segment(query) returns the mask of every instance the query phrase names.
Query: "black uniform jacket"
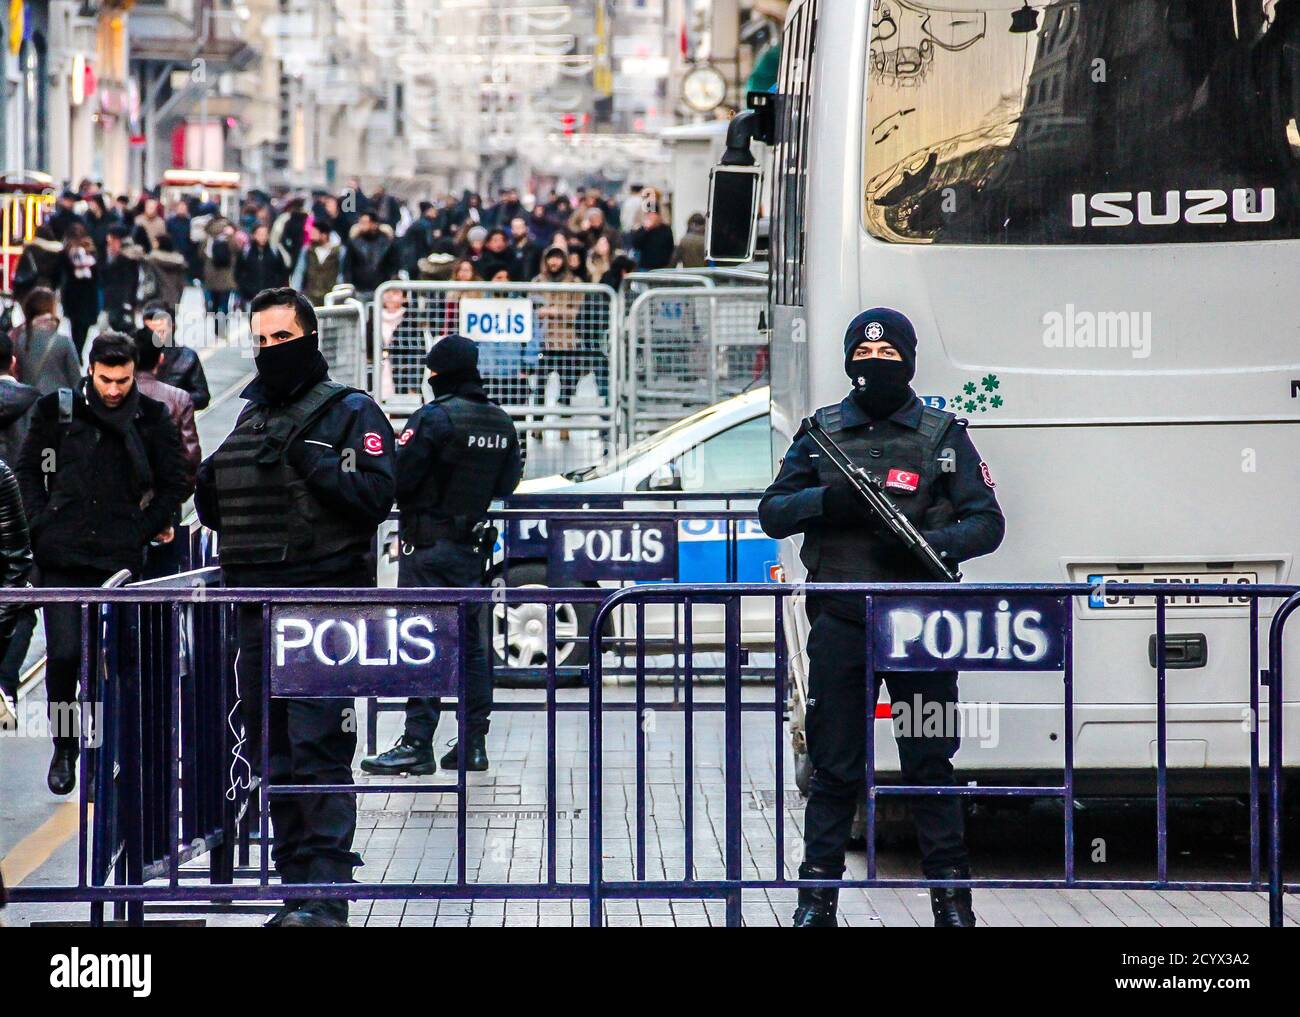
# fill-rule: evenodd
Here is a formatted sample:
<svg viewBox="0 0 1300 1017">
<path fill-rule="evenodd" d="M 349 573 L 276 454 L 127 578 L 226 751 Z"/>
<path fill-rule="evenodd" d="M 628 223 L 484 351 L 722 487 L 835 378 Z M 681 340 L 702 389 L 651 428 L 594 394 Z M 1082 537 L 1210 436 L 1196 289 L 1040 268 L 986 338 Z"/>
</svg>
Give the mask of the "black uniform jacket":
<svg viewBox="0 0 1300 1017">
<path fill-rule="evenodd" d="M 921 529 L 926 540 L 951 561 L 960 562 L 991 553 L 1002 543 L 1006 523 L 994 492 L 994 480 L 973 444 L 962 420 L 951 425 L 942 444 L 945 450 L 951 449 L 954 459 L 952 468 L 939 473 L 939 493 L 952 505 L 951 520 L 937 529 Z M 784 458 L 778 476 L 769 487 L 759 505 L 760 522 L 766 534 L 775 538 L 785 538 L 822 524 L 824 486 L 820 482 L 814 459 L 819 450 L 801 429 Z M 894 413 L 890 420 L 912 430 L 919 428 L 924 404 L 917 397 Z M 871 426 L 871 420 L 850 396 L 841 401 L 842 422 L 846 429 Z"/>
<path fill-rule="evenodd" d="M 376 528 L 388 517 L 395 499 L 396 468 L 393 431 L 386 415 L 369 395 L 355 391 L 338 400 L 285 451 L 288 463 L 297 470 L 321 502 L 356 520 L 361 527 Z M 240 569 L 239 585 L 291 586 L 317 576 L 346 571 L 356 566 L 355 555 L 344 555 L 337 560 Z M 199 468 L 194 502 L 201 522 L 213 530 L 221 530 L 213 457 L 207 458 Z M 254 379 L 241 393 L 241 397 L 255 403 L 265 402 L 260 380 Z"/>
</svg>

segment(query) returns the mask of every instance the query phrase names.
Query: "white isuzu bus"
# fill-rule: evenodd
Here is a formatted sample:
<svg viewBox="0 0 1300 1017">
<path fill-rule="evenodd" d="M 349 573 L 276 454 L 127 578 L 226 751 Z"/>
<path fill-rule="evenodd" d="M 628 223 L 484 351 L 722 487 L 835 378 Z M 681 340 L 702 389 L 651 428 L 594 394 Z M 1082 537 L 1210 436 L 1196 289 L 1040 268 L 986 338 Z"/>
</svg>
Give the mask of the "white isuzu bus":
<svg viewBox="0 0 1300 1017">
<path fill-rule="evenodd" d="M 1300 533 L 1300 320 L 1292 303 L 1300 255 L 1300 13 L 1290 0 L 1065 0 L 1027 4 L 1017 0 L 793 0 L 787 20 L 777 95 L 770 97 L 774 176 L 762 197 L 771 219 L 772 422 L 774 467 L 806 414 L 843 397 L 842 331 L 857 311 L 882 304 L 907 313 L 920 336 L 917 394 L 970 420 L 973 440 L 989 464 L 1009 526 L 1001 550 L 966 567 L 967 581 L 1109 583 L 1108 596 L 1075 604 L 1076 758 L 1080 793 L 1142 793 L 1153 786 L 1156 751 L 1153 602 L 1122 595 L 1123 582 L 1292 583 Z M 1172 791 L 1241 795 L 1247 787 L 1250 663 L 1247 606 L 1187 595 L 1168 605 L 1168 753 Z M 1050 783 L 1062 764 L 1062 686 L 1058 675 L 969 674 L 962 678 L 963 701 L 1000 704 L 994 736 L 965 741 L 956 763 L 965 779 Z M 1289 681 L 1287 745 L 1300 742 L 1300 673 Z M 880 720 L 879 766 L 897 768 L 886 720 Z M 795 680 L 801 686 L 805 623 L 795 621 Z M 795 545 L 786 541 L 781 556 L 791 582 L 801 577 Z M 1289 658 L 1300 662 L 1300 635 L 1293 626 Z M 722 214 L 724 196 L 715 182 L 714 215 Z"/>
</svg>

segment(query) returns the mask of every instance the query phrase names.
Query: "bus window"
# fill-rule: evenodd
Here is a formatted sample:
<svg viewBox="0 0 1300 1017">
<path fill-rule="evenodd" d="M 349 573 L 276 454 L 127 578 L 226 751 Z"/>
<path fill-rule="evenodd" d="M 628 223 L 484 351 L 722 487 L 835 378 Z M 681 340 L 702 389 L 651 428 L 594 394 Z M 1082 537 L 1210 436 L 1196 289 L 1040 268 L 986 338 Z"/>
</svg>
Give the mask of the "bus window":
<svg viewBox="0 0 1300 1017">
<path fill-rule="evenodd" d="M 1033 18 L 1025 17 L 1021 0 L 935 3 L 874 0 L 866 83 L 865 224 L 872 236 L 890 242 L 984 244 L 1106 244 L 1293 239 L 1300 224 L 1300 140 L 1292 82 L 1300 80 L 1300 13 L 1295 2 L 1184 3 L 1171 0 L 1067 0 L 1036 7 Z"/>
</svg>

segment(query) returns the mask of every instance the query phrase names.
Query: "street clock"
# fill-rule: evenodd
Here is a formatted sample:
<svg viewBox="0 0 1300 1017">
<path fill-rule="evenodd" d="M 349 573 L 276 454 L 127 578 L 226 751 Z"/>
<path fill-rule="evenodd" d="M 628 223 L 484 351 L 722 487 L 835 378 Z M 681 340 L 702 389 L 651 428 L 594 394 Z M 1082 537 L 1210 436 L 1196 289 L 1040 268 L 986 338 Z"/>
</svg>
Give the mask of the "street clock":
<svg viewBox="0 0 1300 1017">
<path fill-rule="evenodd" d="M 682 85 L 682 97 L 686 105 L 695 112 L 703 114 L 714 111 L 725 102 L 727 91 L 726 79 L 718 69 L 708 64 L 694 66 L 686 75 Z"/>
</svg>

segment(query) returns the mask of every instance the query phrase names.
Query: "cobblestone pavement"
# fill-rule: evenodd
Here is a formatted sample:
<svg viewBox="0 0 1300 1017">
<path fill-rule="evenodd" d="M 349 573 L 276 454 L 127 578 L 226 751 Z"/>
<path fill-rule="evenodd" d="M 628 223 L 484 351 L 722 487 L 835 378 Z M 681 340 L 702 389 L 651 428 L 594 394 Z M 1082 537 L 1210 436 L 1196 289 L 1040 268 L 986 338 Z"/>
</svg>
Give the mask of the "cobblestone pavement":
<svg viewBox="0 0 1300 1017">
<path fill-rule="evenodd" d="M 468 776 L 466 863 L 469 880 L 481 882 L 542 882 L 547 870 L 546 791 L 548 748 L 544 713 L 498 710 L 489 739 L 491 771 Z M 1257 926 L 1267 924 L 1267 897 L 1244 893 L 997 889 L 975 891 L 981 923 L 992 926 Z M 456 872 L 456 802 L 450 794 L 419 795 L 413 788 L 436 778 L 410 778 L 411 793 L 360 795 L 357 848 L 366 861 L 356 877 L 365 882 L 448 881 Z M 774 877 L 777 805 L 782 809 L 787 875 L 798 867 L 803 810 L 785 740 L 785 789 L 775 795 L 775 725 L 770 713 L 750 713 L 743 721 L 745 793 L 742 829 L 747 877 Z M 681 878 L 686 862 L 684 716 L 661 708 L 643 722 L 646 729 L 646 878 Z M 355 926 L 566 926 L 587 924 L 587 902 L 520 900 L 354 902 L 350 918 Z M 982 813 L 970 822 L 976 876 L 1052 878 L 1061 874 L 1061 816 L 1047 809 L 1016 814 Z M 586 880 L 588 868 L 588 726 L 585 712 L 560 713 L 556 727 L 556 875 L 561 882 Z M 634 713 L 610 714 L 605 726 L 604 863 L 607 880 L 630 880 L 636 875 L 636 748 Z M 1245 818 L 1232 811 L 1212 817 L 1170 810 L 1170 877 L 1243 879 L 1248 865 Z M 700 879 L 723 875 L 723 716 L 705 712 L 695 716 L 693 763 L 694 867 Z M 1126 808 L 1112 813 L 1081 812 L 1077 838 L 1089 854 L 1104 844 L 1108 861 L 1097 865 L 1082 851 L 1077 864 L 1080 878 L 1148 878 L 1154 874 L 1154 821 L 1149 810 Z M 925 926 L 931 924 L 927 893 L 909 887 L 843 891 L 839 921 L 848 926 Z M 691 900 L 614 900 L 605 906 L 608 926 L 723 925 L 726 917 L 721 902 Z M 753 890 L 745 893 L 742 916 L 747 925 L 784 925 L 794 907 L 794 890 Z M 920 869 L 905 825 L 877 855 L 881 877 L 911 877 Z M 10 907 L 8 921 L 15 926 L 42 920 L 86 920 L 85 906 Z M 66 884 L 75 877 L 75 837 L 26 882 Z M 271 908 L 239 905 L 202 915 L 210 925 L 258 925 Z M 384 713 L 379 725 L 381 749 L 399 734 L 401 713 Z M 192 912 L 150 906 L 150 922 L 199 917 Z M 866 878 L 865 852 L 850 853 L 850 875 Z M 502 691 L 498 700 L 538 700 L 538 694 Z M 630 701 L 629 689 L 607 689 L 606 701 Z M 1300 921 L 1300 903 L 1288 899 L 1288 925 Z M 44 771 L 35 766 L 20 779 L 37 779 Z M 766 689 L 749 689 L 749 696 L 770 696 Z M 437 748 L 451 737 L 449 724 Z M 584 693 L 562 692 L 575 701 Z"/>
</svg>

